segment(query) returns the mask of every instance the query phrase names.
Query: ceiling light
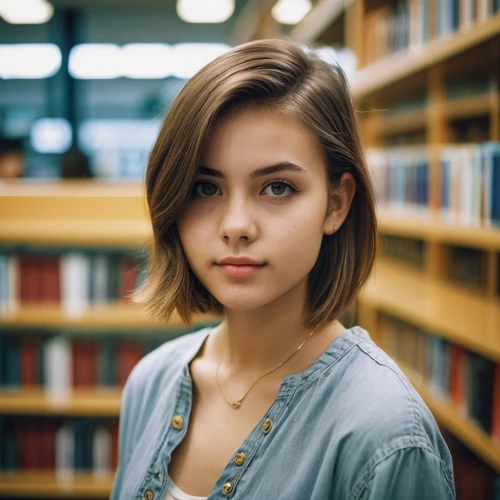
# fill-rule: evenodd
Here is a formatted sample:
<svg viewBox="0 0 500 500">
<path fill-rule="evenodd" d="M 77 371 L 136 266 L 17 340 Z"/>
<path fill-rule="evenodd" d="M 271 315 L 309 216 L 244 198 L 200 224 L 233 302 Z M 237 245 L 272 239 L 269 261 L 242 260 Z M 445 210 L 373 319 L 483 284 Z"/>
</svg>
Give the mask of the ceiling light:
<svg viewBox="0 0 500 500">
<path fill-rule="evenodd" d="M 280 0 L 272 7 L 272 14 L 274 18 L 278 23 L 291 25 L 299 23 L 306 15 L 311 10 L 312 6 L 310 0 Z"/>
<path fill-rule="evenodd" d="M 30 134 L 30 138 L 31 144 L 34 150 L 41 153 L 62 153 L 68 150 L 71 145 L 72 135 L 72 128 L 67 120 L 60 118 L 43 118 L 35 121 L 32 126 Z"/>
<path fill-rule="evenodd" d="M 9 79 L 38 79 L 50 77 L 57 73 L 61 65 L 62 58 L 60 50 L 55 44 L 6 44 L 0 46 L 0 78 Z"/>
<path fill-rule="evenodd" d="M 45 23 L 51 19 L 53 15 L 54 9 L 51 3 L 46 0 L 0 0 L 0 16 L 4 18 L 4 20 L 12 24 L 41 24 Z"/>
<path fill-rule="evenodd" d="M 110 79 L 117 78 L 122 76 L 122 71 L 121 48 L 114 44 L 81 44 L 73 47 L 70 53 L 69 62 L 69 72 L 74 78 L 81 79 Z"/>
<path fill-rule="evenodd" d="M 177 0 L 177 15 L 184 21 L 190 23 L 221 23 L 229 19 L 232 15 L 234 11 L 234 0 Z"/>
<path fill-rule="evenodd" d="M 140 78 L 148 79 L 159 78 L 167 78 L 171 73 L 171 54 L 172 50 L 170 46 L 163 44 L 150 44 L 146 43 L 142 44 L 130 44 L 123 46 L 121 50 L 122 76 L 139 79 Z"/>
</svg>

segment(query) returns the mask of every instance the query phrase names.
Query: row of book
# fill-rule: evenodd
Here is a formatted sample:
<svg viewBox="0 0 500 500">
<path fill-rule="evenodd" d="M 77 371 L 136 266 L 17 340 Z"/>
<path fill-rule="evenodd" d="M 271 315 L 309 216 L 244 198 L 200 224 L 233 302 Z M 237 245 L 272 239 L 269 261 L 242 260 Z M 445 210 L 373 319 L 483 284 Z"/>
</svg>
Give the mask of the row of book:
<svg viewBox="0 0 500 500">
<path fill-rule="evenodd" d="M 127 300 L 130 294 L 140 283 L 144 275 L 144 257 L 136 253 L 105 249 L 62 249 L 41 247 L 28 249 L 12 247 L 0 247 L 0 312 L 14 309 L 18 304 L 51 303 L 60 303 L 66 315 L 72 316 L 81 314 L 90 305 L 105 305 L 112 301 Z"/>
<path fill-rule="evenodd" d="M 116 419 L 112 421 L 92 419 L 50 419 L 46 420 L 12 417 L 0 417 L 0 470 L 7 471 L 54 471 L 58 473 L 91 472 L 98 474 L 111 474 L 116 470 L 118 459 L 118 423 Z"/>
<path fill-rule="evenodd" d="M 495 440 L 500 442 L 500 364 L 473 353 L 438 336 L 427 332 L 390 316 L 384 316 L 382 322 L 385 339 L 385 349 L 403 368 L 411 372 L 417 381 L 428 388 L 431 393 L 454 406 L 462 416 L 472 421 Z"/>
<path fill-rule="evenodd" d="M 429 151 L 423 146 L 382 149 L 370 149 L 367 153 L 368 164 L 371 170 L 378 206 L 382 208 L 387 208 L 403 212 L 408 211 L 412 213 L 427 212 L 429 200 Z"/>
<path fill-rule="evenodd" d="M 441 216 L 443 220 L 464 225 L 477 226 L 484 224 L 488 226 L 500 224 L 500 141 L 476 144 L 444 147 L 441 152 Z"/>
<path fill-rule="evenodd" d="M 417 48 L 435 38 L 441 38 L 457 32 L 469 29 L 476 24 L 486 20 L 500 12 L 500 0 L 399 0 L 394 2 L 384 4 L 366 13 L 365 18 L 364 42 L 365 62 L 370 63 L 401 50 Z"/>
<path fill-rule="evenodd" d="M 443 146 L 440 151 L 439 197 L 440 217 L 445 222 L 470 226 L 491 226 L 500 224 L 500 142 L 485 142 L 475 144 Z M 422 213 L 427 211 L 429 200 L 429 150 L 424 146 L 410 146 L 385 149 L 370 149 L 367 156 L 372 173 L 377 200 L 379 207 L 401 212 Z"/>
<path fill-rule="evenodd" d="M 117 337 L 112 335 L 95 337 L 71 337 L 67 335 L 39 335 L 7 334 L 1 333 L 0 338 L 0 388 L 44 388 L 48 393 L 65 395 L 75 388 L 123 387 L 132 369 L 143 356 L 165 342 L 169 338 L 153 337 Z"/>
<path fill-rule="evenodd" d="M 391 260 L 398 261 L 416 268 L 421 269 L 425 266 L 426 246 L 426 242 L 422 240 L 390 235 L 382 235 L 380 238 L 380 251 L 383 256 Z"/>
</svg>

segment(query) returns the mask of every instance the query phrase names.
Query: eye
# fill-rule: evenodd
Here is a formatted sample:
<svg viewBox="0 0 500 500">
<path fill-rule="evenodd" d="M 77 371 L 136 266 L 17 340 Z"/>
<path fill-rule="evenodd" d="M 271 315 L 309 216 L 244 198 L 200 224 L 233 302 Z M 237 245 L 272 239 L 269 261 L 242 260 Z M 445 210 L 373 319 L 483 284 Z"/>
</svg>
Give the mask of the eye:
<svg viewBox="0 0 500 500">
<path fill-rule="evenodd" d="M 201 181 L 194 184 L 192 191 L 193 195 L 198 196 L 204 198 L 214 197 L 219 189 L 217 185 L 210 182 L 205 181 Z"/>
<path fill-rule="evenodd" d="M 286 181 L 278 180 L 274 180 L 265 187 L 263 192 L 267 195 L 273 197 L 284 197 L 284 198 L 288 197 L 297 191 L 292 184 Z"/>
</svg>

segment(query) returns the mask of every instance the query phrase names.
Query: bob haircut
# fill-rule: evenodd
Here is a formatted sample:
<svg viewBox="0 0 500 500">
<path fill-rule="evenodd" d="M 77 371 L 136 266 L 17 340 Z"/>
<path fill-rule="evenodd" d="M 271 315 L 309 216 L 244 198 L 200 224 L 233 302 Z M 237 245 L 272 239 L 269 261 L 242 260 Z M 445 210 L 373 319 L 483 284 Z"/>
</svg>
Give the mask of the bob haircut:
<svg viewBox="0 0 500 500">
<path fill-rule="evenodd" d="M 171 106 L 149 158 L 146 176 L 146 194 L 153 232 L 153 238 L 146 279 L 132 297 L 161 321 L 168 321 L 175 309 L 185 323 L 190 324 L 194 312 L 223 313 L 223 305 L 217 301 L 192 272 L 185 256 L 177 229 L 176 221 L 189 199 L 202 152 L 212 125 L 217 119 L 234 111 L 251 107 L 265 107 L 300 121 L 313 132 L 325 154 L 329 183 L 337 187 L 342 174 L 348 172 L 355 178 L 356 190 L 348 216 L 338 231 L 331 235 L 324 235 L 318 258 L 308 277 L 308 298 L 305 311 L 305 325 L 315 327 L 334 320 L 351 305 L 372 270 L 376 247 L 376 220 L 373 191 L 356 126 L 354 109 L 345 75 L 339 67 L 329 65 L 286 38 L 254 41 L 235 47 L 207 65 L 188 81 Z"/>
</svg>

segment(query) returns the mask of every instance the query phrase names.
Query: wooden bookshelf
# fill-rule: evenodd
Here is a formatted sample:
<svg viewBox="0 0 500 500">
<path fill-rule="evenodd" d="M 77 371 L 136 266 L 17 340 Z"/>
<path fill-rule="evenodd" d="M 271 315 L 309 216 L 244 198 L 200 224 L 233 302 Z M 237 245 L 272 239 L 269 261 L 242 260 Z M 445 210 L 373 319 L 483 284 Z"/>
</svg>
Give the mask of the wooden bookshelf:
<svg viewBox="0 0 500 500">
<path fill-rule="evenodd" d="M 431 214 L 428 216 L 401 216 L 385 211 L 379 211 L 378 224 L 378 231 L 383 234 L 390 234 L 440 243 L 446 244 L 459 245 L 486 250 L 495 251 L 500 251 L 500 228 L 473 227 L 469 227 L 456 224 L 448 224 L 439 220 L 439 217 Z"/>
<path fill-rule="evenodd" d="M 405 78 L 443 62 L 491 38 L 500 34 L 500 13 L 466 30 L 443 38 L 432 40 L 418 49 L 399 52 L 386 57 L 361 69 L 357 72 L 352 86 L 354 95 L 359 98 L 366 96 L 391 85 Z"/>
<path fill-rule="evenodd" d="M 360 305 L 387 313 L 445 338 L 452 342 L 462 346 L 500 363 L 500 308 L 496 302 L 492 302 L 473 293 L 465 291 L 458 286 L 430 278 L 422 279 L 422 273 L 408 268 L 406 266 L 379 259 L 376 264 L 373 276 L 360 295 Z"/>
<path fill-rule="evenodd" d="M 454 100 L 447 100 L 444 104 L 444 116 L 449 120 L 456 120 L 471 117 L 487 115 L 490 113 L 492 105 L 492 95 L 482 95 L 480 96 L 467 97 Z"/>
<path fill-rule="evenodd" d="M 116 303 L 100 307 L 91 306 L 80 316 L 67 316 L 59 305 L 43 305 L 23 306 L 13 312 L 0 316 L 0 327 L 82 327 L 97 328 L 101 327 L 132 328 L 188 328 L 175 313 L 168 325 L 153 321 L 144 310 L 130 303 Z M 193 317 L 194 324 L 202 324 L 218 322 L 222 319 L 218 315 L 198 314 Z"/>
<path fill-rule="evenodd" d="M 34 471 L 32 472 L 17 472 L 13 473 L 3 472 L 0 473 L 0 494 L 4 496 L 10 495 L 22 498 L 49 498 L 109 498 L 113 483 L 114 478 L 114 474 L 95 474 L 91 473 L 59 474 L 53 473 L 49 471 Z"/>
<path fill-rule="evenodd" d="M 23 415 L 42 415 L 65 416 L 94 417 L 118 417 L 120 411 L 121 389 L 101 388 L 74 391 L 64 395 L 55 395 L 49 394 L 40 389 L 0 389 L 0 408 L 2 414 Z"/>
<path fill-rule="evenodd" d="M 450 404 L 441 400 L 435 396 L 419 382 L 420 377 L 413 373 L 411 369 L 403 365 L 398 360 L 398 364 L 427 405 L 438 422 L 454 434 L 493 468 L 500 473 L 500 442 L 495 442 L 478 427 L 469 420 L 460 414 L 458 410 Z"/>
</svg>

